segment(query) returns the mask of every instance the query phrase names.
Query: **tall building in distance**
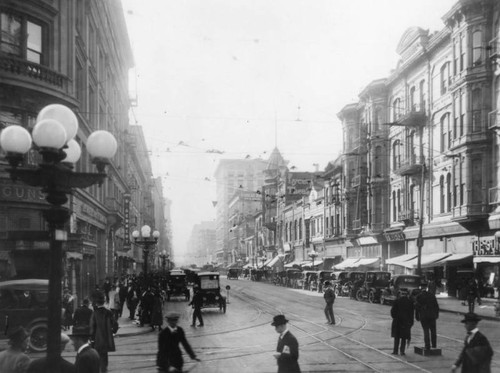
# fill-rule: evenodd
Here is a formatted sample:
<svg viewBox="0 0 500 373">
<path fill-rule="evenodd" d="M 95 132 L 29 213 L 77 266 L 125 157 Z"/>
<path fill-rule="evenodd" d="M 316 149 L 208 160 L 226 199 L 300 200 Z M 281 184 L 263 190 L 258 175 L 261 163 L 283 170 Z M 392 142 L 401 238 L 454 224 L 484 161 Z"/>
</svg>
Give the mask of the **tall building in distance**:
<svg viewBox="0 0 500 373">
<path fill-rule="evenodd" d="M 261 159 L 221 159 L 215 172 L 217 205 L 216 206 L 216 251 L 214 260 L 221 264 L 227 263 L 229 259 L 230 251 L 229 241 L 231 232 L 230 231 L 231 226 L 229 220 L 230 216 L 229 205 L 231 200 L 238 190 L 249 192 L 255 192 L 259 191 L 264 183 L 264 176 L 263 171 L 266 169 L 268 162 Z"/>
<path fill-rule="evenodd" d="M 205 221 L 195 225 L 194 226 L 187 246 L 186 259 L 188 265 L 195 264 L 199 267 L 201 267 L 206 264 L 213 264 L 213 256 L 216 246 L 216 231 L 215 229 L 216 225 L 215 221 Z"/>
</svg>

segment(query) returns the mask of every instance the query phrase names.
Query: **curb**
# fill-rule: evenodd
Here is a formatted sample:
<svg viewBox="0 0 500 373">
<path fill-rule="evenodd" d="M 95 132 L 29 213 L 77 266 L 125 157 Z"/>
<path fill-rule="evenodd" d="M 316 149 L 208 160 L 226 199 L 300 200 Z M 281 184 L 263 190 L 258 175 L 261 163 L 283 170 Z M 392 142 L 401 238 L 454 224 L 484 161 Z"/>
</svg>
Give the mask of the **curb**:
<svg viewBox="0 0 500 373">
<path fill-rule="evenodd" d="M 462 316 L 466 314 L 467 312 L 460 311 L 447 309 L 440 308 L 440 312 L 454 313 L 455 314 L 460 315 Z M 495 321 L 500 322 L 500 317 L 491 316 L 485 315 L 478 315 L 484 320 Z"/>
</svg>

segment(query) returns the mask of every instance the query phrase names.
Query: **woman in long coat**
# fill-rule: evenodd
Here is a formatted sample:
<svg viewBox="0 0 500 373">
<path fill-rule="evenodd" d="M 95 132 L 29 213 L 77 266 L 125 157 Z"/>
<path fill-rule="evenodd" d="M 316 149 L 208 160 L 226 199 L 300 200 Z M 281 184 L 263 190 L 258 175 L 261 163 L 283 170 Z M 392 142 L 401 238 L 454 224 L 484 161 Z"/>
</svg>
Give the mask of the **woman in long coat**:
<svg viewBox="0 0 500 373">
<path fill-rule="evenodd" d="M 411 338 L 411 328 L 414 322 L 414 303 L 408 297 L 408 291 L 402 291 L 400 296 L 394 303 L 391 309 L 391 316 L 393 319 L 391 329 L 391 335 L 394 339 L 393 355 L 398 355 L 398 348 L 401 355 L 405 355 L 405 347 L 409 345 Z"/>
<path fill-rule="evenodd" d="M 154 330 L 157 325 L 160 332 L 162 329 L 163 319 L 163 315 L 162 308 L 163 304 L 161 294 L 159 289 L 155 289 L 153 295 L 154 295 L 153 302 L 151 318 L 151 326 L 153 330 Z"/>
</svg>

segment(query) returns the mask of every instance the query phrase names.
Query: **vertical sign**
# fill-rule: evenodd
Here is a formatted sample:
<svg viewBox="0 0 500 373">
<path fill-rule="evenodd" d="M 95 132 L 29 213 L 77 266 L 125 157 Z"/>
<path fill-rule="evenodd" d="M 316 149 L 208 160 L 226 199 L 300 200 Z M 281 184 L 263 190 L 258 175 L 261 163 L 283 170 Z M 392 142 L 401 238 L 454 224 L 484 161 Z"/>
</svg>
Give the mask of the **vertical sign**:
<svg viewBox="0 0 500 373">
<path fill-rule="evenodd" d="M 125 195 L 124 193 L 124 247 L 128 249 L 130 248 L 130 243 L 131 245 L 130 238 L 130 202 L 131 198 L 130 194 L 126 193 Z"/>
</svg>

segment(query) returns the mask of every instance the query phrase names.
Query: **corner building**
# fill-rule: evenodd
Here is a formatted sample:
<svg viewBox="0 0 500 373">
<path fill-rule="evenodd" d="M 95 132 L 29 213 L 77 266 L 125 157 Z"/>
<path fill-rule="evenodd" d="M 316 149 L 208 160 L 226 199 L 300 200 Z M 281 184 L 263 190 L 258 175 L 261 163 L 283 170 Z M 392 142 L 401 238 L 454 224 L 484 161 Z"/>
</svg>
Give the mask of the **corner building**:
<svg viewBox="0 0 500 373">
<path fill-rule="evenodd" d="M 360 102 L 345 106 L 339 114 L 344 130 L 344 160 L 347 236 L 367 240 L 379 248 L 378 254 L 393 272 L 413 272 L 416 268 L 416 257 L 420 245 L 422 250 L 421 265 L 426 276 L 444 280 L 450 294 L 455 296 L 462 270 L 473 270 L 477 278 L 492 286 L 498 286 L 500 255 L 499 145 L 500 73 L 500 2 L 487 0 L 458 1 L 443 17 L 444 29 L 433 33 L 414 26 L 403 34 L 397 48 L 401 60 L 389 77 L 371 82 L 360 95 Z"/>
</svg>

